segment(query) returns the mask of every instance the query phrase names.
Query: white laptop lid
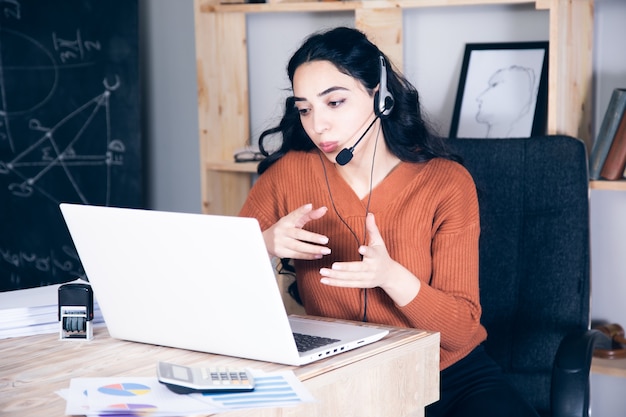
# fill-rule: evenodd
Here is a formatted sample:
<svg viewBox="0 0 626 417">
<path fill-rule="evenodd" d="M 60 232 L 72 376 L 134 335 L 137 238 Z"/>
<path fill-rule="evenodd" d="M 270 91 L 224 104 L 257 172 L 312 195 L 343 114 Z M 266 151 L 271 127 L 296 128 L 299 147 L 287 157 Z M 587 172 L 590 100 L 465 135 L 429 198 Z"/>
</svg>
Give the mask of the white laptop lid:
<svg viewBox="0 0 626 417">
<path fill-rule="evenodd" d="M 273 269 L 256 219 L 249 218 L 66 204 L 60 204 L 61 210 L 101 310 L 111 336 L 115 338 L 286 364 L 301 365 L 325 356 L 354 348 L 382 338 L 388 331 L 359 326 L 344 326 L 338 331 L 342 336 L 351 331 L 376 333 L 359 335 L 345 347 L 331 347 L 329 352 L 308 352 L 304 359 L 297 351 L 290 324 L 281 299 Z M 324 330 L 330 325 L 317 323 Z"/>
</svg>

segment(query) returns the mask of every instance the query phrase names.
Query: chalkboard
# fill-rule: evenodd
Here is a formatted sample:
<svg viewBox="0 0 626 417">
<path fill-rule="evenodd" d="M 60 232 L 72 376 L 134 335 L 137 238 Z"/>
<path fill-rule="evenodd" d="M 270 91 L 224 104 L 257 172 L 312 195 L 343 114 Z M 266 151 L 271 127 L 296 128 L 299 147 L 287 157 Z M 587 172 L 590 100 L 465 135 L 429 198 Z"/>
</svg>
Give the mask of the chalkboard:
<svg viewBox="0 0 626 417">
<path fill-rule="evenodd" d="M 141 152 L 138 68 L 138 0 L 0 0 L 0 291 L 33 287 L 69 281 L 85 275 L 58 207 L 60 202 L 113 206 L 142 207 Z"/>
</svg>

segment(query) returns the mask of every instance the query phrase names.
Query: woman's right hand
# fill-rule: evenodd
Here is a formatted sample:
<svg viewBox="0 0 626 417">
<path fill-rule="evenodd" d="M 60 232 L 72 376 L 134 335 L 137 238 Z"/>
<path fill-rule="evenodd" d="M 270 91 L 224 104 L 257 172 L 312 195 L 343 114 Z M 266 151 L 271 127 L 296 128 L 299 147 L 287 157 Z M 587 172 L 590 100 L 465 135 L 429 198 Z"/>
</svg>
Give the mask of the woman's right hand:
<svg viewBox="0 0 626 417">
<path fill-rule="evenodd" d="M 282 218 L 272 226 L 264 231 L 263 235 L 268 252 L 272 255 L 280 258 L 284 258 L 308 260 L 319 259 L 326 255 L 330 254 L 331 250 L 326 245 L 329 240 L 327 236 L 308 231 L 302 228 L 310 221 L 318 219 L 324 216 L 328 210 L 327 207 L 313 208 L 312 204 L 305 204 Z"/>
</svg>

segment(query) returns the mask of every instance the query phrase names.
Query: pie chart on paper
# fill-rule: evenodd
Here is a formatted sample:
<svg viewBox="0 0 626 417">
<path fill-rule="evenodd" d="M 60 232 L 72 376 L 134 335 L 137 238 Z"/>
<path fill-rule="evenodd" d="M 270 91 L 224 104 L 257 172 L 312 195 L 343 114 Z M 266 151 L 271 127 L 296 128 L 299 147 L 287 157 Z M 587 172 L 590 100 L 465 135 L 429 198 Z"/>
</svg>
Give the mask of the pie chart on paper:
<svg viewBox="0 0 626 417">
<path fill-rule="evenodd" d="M 118 396 L 123 396 L 127 397 L 144 395 L 150 393 L 151 390 L 150 387 L 142 384 L 134 383 L 118 383 L 116 384 L 111 384 L 100 387 L 98 390 L 100 393 L 109 395 Z"/>
<path fill-rule="evenodd" d="M 123 410 L 144 411 L 155 410 L 158 408 L 154 405 L 140 404 L 116 404 L 109 406 L 109 410 L 116 410 L 116 415 L 119 416 L 133 416 L 136 414 L 117 414 L 117 410 Z"/>
</svg>

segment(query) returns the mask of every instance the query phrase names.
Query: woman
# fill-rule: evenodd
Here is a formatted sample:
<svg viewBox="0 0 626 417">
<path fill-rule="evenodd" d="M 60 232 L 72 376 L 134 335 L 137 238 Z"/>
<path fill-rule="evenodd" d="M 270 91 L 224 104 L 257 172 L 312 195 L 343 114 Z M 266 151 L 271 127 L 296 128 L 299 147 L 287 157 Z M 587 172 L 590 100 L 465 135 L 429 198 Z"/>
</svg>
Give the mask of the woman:
<svg viewBox="0 0 626 417">
<path fill-rule="evenodd" d="M 480 346 L 487 336 L 480 322 L 478 279 L 479 213 L 474 183 L 468 172 L 447 152 L 441 139 L 431 133 L 421 113 L 417 90 L 390 66 L 387 57 L 360 32 L 349 28 L 337 28 L 309 37 L 291 59 L 287 69 L 294 95 L 286 100 L 285 113 L 279 125 L 261 134 L 260 148 L 267 157 L 259 166 L 260 175 L 239 215 L 258 218 L 270 256 L 293 260 L 296 272 L 298 292 L 307 314 L 437 331 L 441 333 L 441 400 L 428 408 L 428 416 L 536 415 L 505 380 Z M 280 133 L 282 141 L 280 148 L 268 153 L 263 140 Z M 497 401 L 507 409 L 498 409 Z"/>
</svg>

